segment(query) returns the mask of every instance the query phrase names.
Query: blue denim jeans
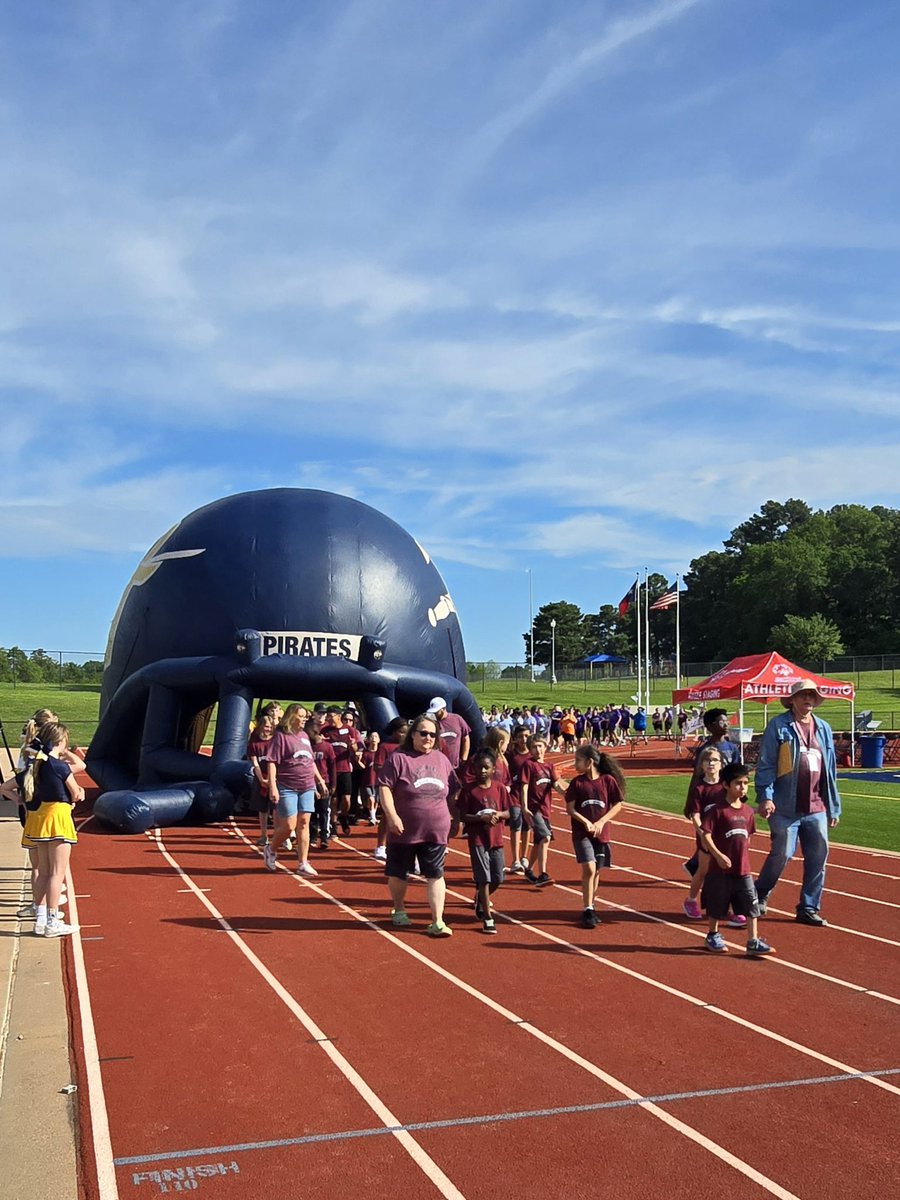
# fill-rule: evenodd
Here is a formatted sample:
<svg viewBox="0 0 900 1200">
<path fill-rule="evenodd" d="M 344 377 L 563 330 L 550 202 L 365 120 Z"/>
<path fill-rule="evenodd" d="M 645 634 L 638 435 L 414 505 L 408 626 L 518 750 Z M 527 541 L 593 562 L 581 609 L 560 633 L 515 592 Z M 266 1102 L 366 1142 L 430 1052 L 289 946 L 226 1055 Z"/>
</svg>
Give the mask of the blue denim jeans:
<svg viewBox="0 0 900 1200">
<path fill-rule="evenodd" d="M 828 814 L 823 812 L 799 816 L 791 819 L 773 813 L 769 819 L 772 840 L 771 849 L 757 880 L 757 892 L 760 900 L 766 899 L 778 881 L 786 865 L 794 855 L 799 841 L 803 854 L 803 882 L 797 908 L 819 910 L 825 881 L 825 869 L 828 853 Z"/>
</svg>

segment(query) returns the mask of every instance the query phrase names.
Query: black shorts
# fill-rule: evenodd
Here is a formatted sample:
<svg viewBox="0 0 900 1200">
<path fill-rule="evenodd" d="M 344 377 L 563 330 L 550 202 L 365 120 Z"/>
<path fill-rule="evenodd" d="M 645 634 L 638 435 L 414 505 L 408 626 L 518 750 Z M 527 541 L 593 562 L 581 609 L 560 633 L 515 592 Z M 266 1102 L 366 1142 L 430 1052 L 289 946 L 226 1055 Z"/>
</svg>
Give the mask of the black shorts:
<svg viewBox="0 0 900 1200">
<path fill-rule="evenodd" d="M 271 808 L 270 802 L 268 794 L 263 794 L 260 787 L 259 782 L 254 775 L 252 780 L 248 800 L 249 811 L 259 814 L 269 812 Z"/>
<path fill-rule="evenodd" d="M 385 876 L 407 879 L 417 860 L 420 872 L 425 879 L 443 878 L 445 857 L 447 848 L 445 844 L 431 843 L 404 843 L 388 842 L 386 850 Z"/>
<path fill-rule="evenodd" d="M 336 772 L 336 783 L 334 795 L 339 798 L 352 796 L 353 790 L 353 777 L 352 772 Z"/>
<path fill-rule="evenodd" d="M 702 889 L 701 904 L 710 918 L 717 920 L 725 919 L 731 907 L 735 914 L 751 918 L 760 916 L 756 889 L 752 875 L 738 876 L 722 872 L 707 873 Z"/>
</svg>

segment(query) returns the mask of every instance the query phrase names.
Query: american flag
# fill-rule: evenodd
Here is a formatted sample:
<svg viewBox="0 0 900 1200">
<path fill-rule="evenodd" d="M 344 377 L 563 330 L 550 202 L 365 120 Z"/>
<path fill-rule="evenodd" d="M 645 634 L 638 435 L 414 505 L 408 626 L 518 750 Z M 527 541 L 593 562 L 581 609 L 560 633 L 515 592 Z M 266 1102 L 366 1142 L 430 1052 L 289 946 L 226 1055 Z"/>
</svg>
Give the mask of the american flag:
<svg viewBox="0 0 900 1200">
<path fill-rule="evenodd" d="M 669 608 L 678 603 L 678 592 L 677 585 L 671 585 L 666 592 L 650 605 L 650 611 L 664 610 Z"/>
</svg>

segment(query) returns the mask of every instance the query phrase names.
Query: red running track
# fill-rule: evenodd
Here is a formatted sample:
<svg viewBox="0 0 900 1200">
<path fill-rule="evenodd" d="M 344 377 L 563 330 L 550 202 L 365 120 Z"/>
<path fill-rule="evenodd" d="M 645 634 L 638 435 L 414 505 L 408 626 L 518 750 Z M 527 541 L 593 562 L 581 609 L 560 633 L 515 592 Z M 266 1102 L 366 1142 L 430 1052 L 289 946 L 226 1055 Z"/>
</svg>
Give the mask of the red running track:
<svg viewBox="0 0 900 1200">
<path fill-rule="evenodd" d="M 71 985 L 85 1151 L 82 1174 L 84 1195 L 138 1197 L 193 1191 L 211 1196 L 432 1197 L 581 1196 L 883 1196 L 899 1193 L 896 1135 L 900 1130 L 900 956 L 895 904 L 900 904 L 900 861 L 840 851 L 828 878 L 853 880 L 846 890 L 884 903 L 828 895 L 828 914 L 842 929 L 810 930 L 780 916 L 766 922 L 778 961 L 705 956 L 696 929 L 680 916 L 684 824 L 629 807 L 615 831 L 617 865 L 602 882 L 603 922 L 595 932 L 577 928 L 579 870 L 563 832 L 550 859 L 557 885 L 541 891 L 514 877 L 497 894 L 501 934 L 486 939 L 473 917 L 465 842 L 455 842 L 448 866 L 454 938 L 434 943 L 423 936 L 424 907 L 413 895 L 417 929 L 397 935 L 388 929 L 389 899 L 366 831 L 316 859 L 322 873 L 313 887 L 282 871 L 267 873 L 252 846 L 228 828 L 169 829 L 157 840 L 102 834 L 89 822 L 72 860 L 85 978 Z M 94 1125 L 106 1109 L 111 1150 L 90 1156 Z M 79 1034 L 89 1010 L 96 1028 L 98 1071 L 88 1080 L 93 1051 Z M 423 1123 L 428 1127 L 385 1134 L 385 1126 Z M 894 1072 L 867 1079 L 846 1077 L 865 1072 Z M 640 1097 L 683 1096 L 641 1105 Z M 79 947 L 66 948 L 70 968 Z"/>
</svg>

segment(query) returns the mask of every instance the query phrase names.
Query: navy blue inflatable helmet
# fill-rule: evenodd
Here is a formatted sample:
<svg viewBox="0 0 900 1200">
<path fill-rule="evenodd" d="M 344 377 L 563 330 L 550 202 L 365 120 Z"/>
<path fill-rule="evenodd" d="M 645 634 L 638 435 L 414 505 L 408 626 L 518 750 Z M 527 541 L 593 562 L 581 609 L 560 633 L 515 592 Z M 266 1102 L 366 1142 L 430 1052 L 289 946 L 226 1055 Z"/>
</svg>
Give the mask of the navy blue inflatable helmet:
<svg viewBox="0 0 900 1200">
<path fill-rule="evenodd" d="M 151 548 L 130 580 L 111 626 L 105 664 L 99 725 L 88 754 L 88 769 L 106 794 L 94 805 L 97 814 L 124 829 L 166 824 L 185 815 L 186 781 L 214 781 L 237 791 L 246 778 L 245 751 L 254 698 L 271 697 L 355 701 L 367 728 L 381 730 L 393 717 L 416 715 L 438 694 L 472 726 L 476 739 L 483 733 L 479 706 L 465 685 L 465 654 L 457 615 L 446 585 L 425 550 L 397 524 L 370 507 L 349 498 L 315 490 L 275 489 L 230 496 L 191 513 Z M 218 705 L 212 756 L 198 753 L 212 706 Z M 181 797 L 170 813 L 165 802 L 166 787 Z M 153 792 L 152 812 L 133 815 Z M 220 796 L 212 807 L 220 817 L 223 808 Z M 145 789 L 145 800 L 136 799 L 135 789 Z"/>
</svg>

